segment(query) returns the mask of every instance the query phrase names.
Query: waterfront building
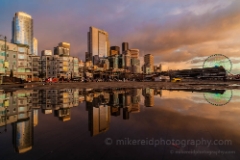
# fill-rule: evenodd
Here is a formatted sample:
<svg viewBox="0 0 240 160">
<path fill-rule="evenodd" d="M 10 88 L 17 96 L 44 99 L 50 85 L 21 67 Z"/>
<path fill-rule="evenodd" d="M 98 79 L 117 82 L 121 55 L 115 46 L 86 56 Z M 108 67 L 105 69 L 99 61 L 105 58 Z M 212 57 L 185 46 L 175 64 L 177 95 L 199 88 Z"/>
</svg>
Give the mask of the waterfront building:
<svg viewBox="0 0 240 160">
<path fill-rule="evenodd" d="M 141 71 L 140 65 L 139 54 L 139 49 L 129 49 L 129 50 L 131 57 L 131 72 L 134 73 L 140 73 Z"/>
<path fill-rule="evenodd" d="M 40 65 L 41 63 L 41 73 L 43 77 L 43 74 L 45 78 L 48 78 L 50 75 L 50 58 L 52 57 L 52 53 L 51 50 L 43 50 L 41 53 L 42 57 L 41 55 Z"/>
<path fill-rule="evenodd" d="M 152 66 L 154 65 L 154 59 L 153 55 L 149 54 L 148 54 L 144 56 L 144 63 L 149 65 Z"/>
<path fill-rule="evenodd" d="M 32 81 L 39 81 L 39 79 L 41 68 L 40 69 L 41 65 L 40 56 L 34 55 L 30 55 L 29 58 L 30 56 L 30 61 L 29 65 L 31 66 L 32 70 L 31 69 L 32 73 Z"/>
<path fill-rule="evenodd" d="M 34 53 L 33 46 L 33 21 L 32 17 L 28 14 L 23 12 L 16 12 L 12 22 L 12 43 L 21 44 L 23 44 L 29 46 L 29 54 L 33 54 Z"/>
<path fill-rule="evenodd" d="M 102 30 L 99 29 L 91 26 L 89 29 L 88 36 L 88 52 L 90 57 L 97 56 L 101 59 L 102 58 L 110 56 L 110 45 L 109 41 L 108 34 L 106 31 Z"/>
<path fill-rule="evenodd" d="M 148 54 L 144 56 L 144 73 L 148 74 L 154 72 L 154 59 L 153 55 L 149 54 Z"/>
<path fill-rule="evenodd" d="M 73 72 L 72 77 L 79 77 L 80 76 L 79 71 L 79 59 L 75 57 L 73 57 Z"/>
<path fill-rule="evenodd" d="M 34 36 L 33 41 L 33 55 L 36 55 L 37 57 L 38 53 L 38 41 Z"/>
<path fill-rule="evenodd" d="M 6 43 L 6 53 L 5 50 L 5 42 L 2 40 L 0 40 L 0 74 L 8 76 L 12 76 L 20 78 L 27 80 L 32 81 L 32 73 L 31 58 L 29 52 L 29 47 L 26 45 L 15 44 L 7 42 Z"/>
<path fill-rule="evenodd" d="M 78 64 L 79 72 L 79 77 L 83 78 L 84 77 L 85 67 L 84 68 L 85 64 L 81 59 Z"/>
<path fill-rule="evenodd" d="M 54 47 L 54 55 L 51 54 L 53 53 L 49 50 L 44 50 L 42 51 L 41 62 L 41 66 L 43 75 L 45 75 L 45 77 L 69 78 L 69 79 L 73 77 L 79 77 L 79 59 L 75 57 L 71 57 L 70 54 L 70 44 L 66 42 L 62 42 L 56 47 Z"/>
<path fill-rule="evenodd" d="M 76 62 L 74 63 L 74 58 L 70 56 L 65 55 L 67 56 L 61 55 L 63 56 L 56 55 L 54 55 L 50 57 L 50 64 L 49 71 L 50 77 L 55 77 L 60 78 L 62 77 L 67 78 L 71 79 L 70 78 L 74 77 L 74 75 L 78 76 L 78 67 L 74 72 L 74 64 L 79 64 L 78 63 L 78 60 L 75 60 Z"/>
<path fill-rule="evenodd" d="M 125 57 L 121 60 L 125 60 L 121 62 L 124 63 L 125 72 L 126 71 L 128 71 L 134 73 L 141 73 L 141 69 L 139 57 L 139 49 L 129 49 L 125 51 L 123 51 L 123 57 Z"/>
</svg>

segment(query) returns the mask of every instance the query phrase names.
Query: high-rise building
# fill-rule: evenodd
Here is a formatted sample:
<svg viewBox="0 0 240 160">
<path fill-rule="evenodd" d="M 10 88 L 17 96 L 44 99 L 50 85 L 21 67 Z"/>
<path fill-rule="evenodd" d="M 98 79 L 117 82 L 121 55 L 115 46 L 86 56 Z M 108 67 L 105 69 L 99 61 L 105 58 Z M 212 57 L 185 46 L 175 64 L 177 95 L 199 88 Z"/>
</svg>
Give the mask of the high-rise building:
<svg viewBox="0 0 240 160">
<path fill-rule="evenodd" d="M 122 45 L 122 52 L 127 51 L 129 49 L 129 45 L 128 42 L 123 42 Z"/>
<path fill-rule="evenodd" d="M 109 42 L 108 33 L 106 31 L 102 30 L 99 29 L 91 26 L 89 31 L 88 34 L 88 51 L 91 57 L 96 56 L 98 56 L 100 59 L 105 57 L 110 56 L 110 50 L 109 46 L 110 46 Z"/>
<path fill-rule="evenodd" d="M 22 12 L 16 12 L 12 22 L 12 42 L 17 44 L 21 44 L 28 45 L 30 50 L 30 54 L 32 54 L 34 53 L 33 46 L 33 20 L 31 16 L 26 13 Z"/>
<path fill-rule="evenodd" d="M 153 55 L 149 54 L 148 54 L 144 56 L 144 63 L 149 65 L 152 66 L 154 65 L 154 59 Z"/>
<path fill-rule="evenodd" d="M 33 41 L 33 55 L 38 55 L 38 41 L 34 36 Z"/>
<path fill-rule="evenodd" d="M 144 56 L 144 73 L 148 73 L 147 74 L 154 72 L 154 59 L 153 55 L 149 54 L 148 54 Z"/>
</svg>

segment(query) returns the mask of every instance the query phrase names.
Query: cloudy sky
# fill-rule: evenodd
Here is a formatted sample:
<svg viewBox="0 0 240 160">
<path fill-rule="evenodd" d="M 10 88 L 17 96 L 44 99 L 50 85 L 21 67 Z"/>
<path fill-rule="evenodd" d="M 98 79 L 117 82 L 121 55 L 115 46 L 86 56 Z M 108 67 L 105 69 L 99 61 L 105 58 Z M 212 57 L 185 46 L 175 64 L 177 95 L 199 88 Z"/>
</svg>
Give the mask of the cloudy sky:
<svg viewBox="0 0 240 160">
<path fill-rule="evenodd" d="M 130 48 L 139 48 L 141 55 L 148 54 L 153 54 L 155 58 L 155 64 L 163 63 L 163 69 L 169 68 L 172 69 L 180 69 L 185 68 L 202 67 L 204 60 L 209 56 L 215 54 L 222 54 L 230 58 L 233 63 L 233 71 L 240 73 L 240 56 L 240 0 L 10 0 L 1 0 L 0 9 L 0 34 L 7 35 L 9 41 L 11 36 L 11 22 L 15 12 L 22 11 L 31 15 L 34 20 L 34 36 L 38 39 L 39 45 L 39 51 L 46 49 L 53 49 L 59 42 L 64 41 L 71 43 L 71 55 L 84 60 L 84 54 L 87 50 L 87 33 L 91 25 L 106 31 L 109 33 L 110 45 L 116 45 L 120 46 L 123 41 L 129 42 Z"/>
</svg>

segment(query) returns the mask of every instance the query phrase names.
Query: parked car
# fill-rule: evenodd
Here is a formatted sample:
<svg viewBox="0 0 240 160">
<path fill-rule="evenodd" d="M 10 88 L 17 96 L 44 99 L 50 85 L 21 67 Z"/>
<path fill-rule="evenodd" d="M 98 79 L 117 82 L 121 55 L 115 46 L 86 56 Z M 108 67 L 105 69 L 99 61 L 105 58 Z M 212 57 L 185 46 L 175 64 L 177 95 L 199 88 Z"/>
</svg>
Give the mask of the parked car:
<svg viewBox="0 0 240 160">
<path fill-rule="evenodd" d="M 150 78 L 146 78 L 142 81 L 146 82 L 153 81 L 153 79 L 149 77 Z"/>
<path fill-rule="evenodd" d="M 166 81 L 164 82 L 169 81 L 170 81 L 170 77 L 168 76 L 157 76 L 159 77 L 155 77 L 154 80 L 155 81 Z"/>
<path fill-rule="evenodd" d="M 183 80 L 180 78 L 172 78 L 171 82 L 181 82 Z"/>
<path fill-rule="evenodd" d="M 58 78 L 52 77 L 52 83 L 54 83 L 58 82 Z M 50 83 L 50 77 L 48 78 L 46 78 L 45 81 L 46 83 Z"/>
<path fill-rule="evenodd" d="M 73 77 L 71 80 L 71 81 L 78 82 L 82 81 L 81 78 L 82 77 Z"/>
</svg>

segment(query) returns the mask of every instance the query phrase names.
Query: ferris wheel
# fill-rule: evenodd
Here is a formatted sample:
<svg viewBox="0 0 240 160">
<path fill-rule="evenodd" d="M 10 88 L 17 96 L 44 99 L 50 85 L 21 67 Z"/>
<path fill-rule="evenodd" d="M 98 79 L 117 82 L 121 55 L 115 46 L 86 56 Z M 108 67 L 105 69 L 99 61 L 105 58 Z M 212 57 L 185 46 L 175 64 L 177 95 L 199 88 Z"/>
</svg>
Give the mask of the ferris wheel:
<svg viewBox="0 0 240 160">
<path fill-rule="evenodd" d="M 231 101 L 232 95 L 232 90 L 227 90 L 222 93 L 208 93 L 210 92 L 204 93 L 204 97 L 207 102 L 213 105 L 217 106 L 221 106 L 225 105 Z"/>
<path fill-rule="evenodd" d="M 221 67 L 222 67 L 228 72 L 226 73 L 230 73 L 232 69 L 232 63 L 230 59 L 224 55 L 220 54 L 215 54 L 210 56 L 204 61 L 203 66 L 203 68 Z"/>
</svg>

